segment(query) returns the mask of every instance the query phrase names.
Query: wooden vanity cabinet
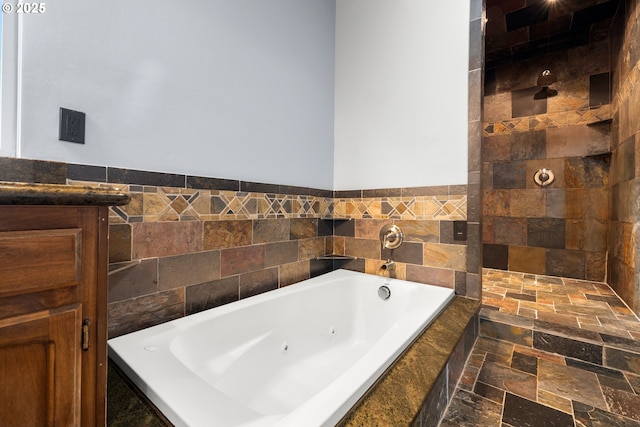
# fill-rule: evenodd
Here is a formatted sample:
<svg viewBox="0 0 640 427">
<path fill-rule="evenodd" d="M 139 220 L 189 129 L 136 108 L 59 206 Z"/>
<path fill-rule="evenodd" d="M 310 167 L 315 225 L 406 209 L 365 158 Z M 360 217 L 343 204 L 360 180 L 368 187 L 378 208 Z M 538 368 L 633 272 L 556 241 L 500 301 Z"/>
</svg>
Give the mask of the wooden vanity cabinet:
<svg viewBox="0 0 640 427">
<path fill-rule="evenodd" d="M 2 205 L 0 209 L 0 426 L 14 427 L 25 426 L 104 426 L 106 422 L 107 314 L 108 206 L 16 206 Z"/>
</svg>

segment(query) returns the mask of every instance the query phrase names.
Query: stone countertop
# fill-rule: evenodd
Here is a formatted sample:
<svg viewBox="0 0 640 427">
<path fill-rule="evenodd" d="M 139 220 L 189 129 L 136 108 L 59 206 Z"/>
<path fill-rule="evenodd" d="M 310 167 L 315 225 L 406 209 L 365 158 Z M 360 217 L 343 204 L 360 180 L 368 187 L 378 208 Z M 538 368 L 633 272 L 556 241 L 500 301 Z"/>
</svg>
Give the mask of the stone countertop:
<svg viewBox="0 0 640 427">
<path fill-rule="evenodd" d="M 400 426 L 410 426 L 419 412 L 426 397 L 432 389 L 441 371 L 446 365 L 454 349 L 461 338 L 468 323 L 479 310 L 479 301 L 457 296 L 400 357 L 392 365 L 369 390 L 362 399 L 358 402 L 338 425 L 342 427 L 379 425 Z"/>
<path fill-rule="evenodd" d="M 107 206 L 124 205 L 129 203 L 131 197 L 129 193 L 120 189 L 110 186 L 46 184 L 30 183 L 0 182 L 0 205 L 64 205 L 87 206 Z"/>
</svg>

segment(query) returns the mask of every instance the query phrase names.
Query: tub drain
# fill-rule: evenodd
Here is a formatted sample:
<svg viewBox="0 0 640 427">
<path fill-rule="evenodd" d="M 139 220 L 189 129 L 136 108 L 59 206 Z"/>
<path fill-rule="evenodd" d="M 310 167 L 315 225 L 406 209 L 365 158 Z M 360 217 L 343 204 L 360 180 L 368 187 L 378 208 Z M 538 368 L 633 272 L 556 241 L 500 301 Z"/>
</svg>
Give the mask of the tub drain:
<svg viewBox="0 0 640 427">
<path fill-rule="evenodd" d="M 329 331 L 329 335 L 333 336 L 334 335 L 338 332 L 337 331 L 335 327 L 330 327 Z"/>
<path fill-rule="evenodd" d="M 281 351 L 283 352 L 287 352 L 289 350 L 289 346 L 287 342 L 284 342 L 281 347 Z"/>
</svg>

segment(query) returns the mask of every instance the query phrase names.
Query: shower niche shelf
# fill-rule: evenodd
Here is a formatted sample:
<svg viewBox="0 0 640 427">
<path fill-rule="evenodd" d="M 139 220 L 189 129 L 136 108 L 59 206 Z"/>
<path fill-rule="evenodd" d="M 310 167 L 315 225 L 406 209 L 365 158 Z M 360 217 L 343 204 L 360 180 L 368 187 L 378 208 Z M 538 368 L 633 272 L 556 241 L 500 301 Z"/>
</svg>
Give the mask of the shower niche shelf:
<svg viewBox="0 0 640 427">
<path fill-rule="evenodd" d="M 353 220 L 353 218 L 339 217 L 323 217 L 320 219 L 325 220 L 343 221 L 349 221 Z"/>
<path fill-rule="evenodd" d="M 357 257 L 341 255 L 331 254 L 327 255 L 321 256 L 315 258 L 315 259 L 320 260 L 355 260 L 358 258 Z"/>
<path fill-rule="evenodd" d="M 612 122 L 612 118 L 607 118 L 609 119 L 605 119 L 594 121 L 589 123 L 588 122 L 586 126 L 595 126 L 600 125 L 611 124 Z"/>
</svg>

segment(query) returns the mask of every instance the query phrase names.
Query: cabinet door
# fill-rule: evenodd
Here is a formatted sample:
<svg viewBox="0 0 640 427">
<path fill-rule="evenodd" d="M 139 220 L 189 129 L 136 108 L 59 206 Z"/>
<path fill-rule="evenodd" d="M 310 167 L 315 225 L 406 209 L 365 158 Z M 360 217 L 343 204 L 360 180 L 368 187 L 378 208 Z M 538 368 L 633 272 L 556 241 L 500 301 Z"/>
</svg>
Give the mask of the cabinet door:
<svg viewBox="0 0 640 427">
<path fill-rule="evenodd" d="M 70 426 L 79 425 L 80 415 L 81 333 L 81 304 L 68 306 L 0 320 L 0 412 L 0 426 L 14 427 L 53 426 Z"/>
</svg>

